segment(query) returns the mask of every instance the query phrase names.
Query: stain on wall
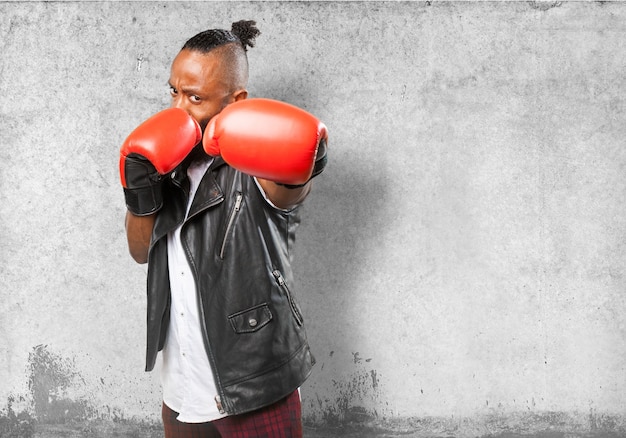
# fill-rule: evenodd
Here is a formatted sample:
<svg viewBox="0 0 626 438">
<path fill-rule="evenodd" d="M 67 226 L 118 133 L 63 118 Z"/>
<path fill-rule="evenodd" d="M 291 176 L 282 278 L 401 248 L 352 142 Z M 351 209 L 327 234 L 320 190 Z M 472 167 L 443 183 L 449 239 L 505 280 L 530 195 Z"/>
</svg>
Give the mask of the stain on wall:
<svg viewBox="0 0 626 438">
<path fill-rule="evenodd" d="M 384 409 L 384 401 L 381 393 L 378 389 L 379 385 L 379 376 L 376 370 L 370 367 L 371 358 L 363 359 L 358 352 L 352 352 L 354 368 L 351 373 L 341 375 L 331 381 L 334 389 L 333 398 L 325 397 L 323 398 L 318 394 L 316 399 L 308 399 L 312 409 L 304 409 L 309 414 L 305 416 L 305 422 L 310 425 L 323 424 L 333 427 L 348 423 L 366 423 L 382 419 L 384 413 L 378 411 Z M 333 366 L 330 362 L 335 354 L 331 351 L 326 361 L 322 362 L 320 366 L 322 371 Z"/>
<path fill-rule="evenodd" d="M 37 345 L 29 355 L 29 365 L 30 369 L 29 384 L 30 393 L 33 403 L 33 414 L 40 421 L 44 423 L 62 423 L 67 421 L 82 420 L 90 417 L 88 401 L 72 397 L 72 392 L 84 386 L 84 382 L 76 370 L 74 361 L 49 351 L 46 345 Z"/>
<path fill-rule="evenodd" d="M 9 396 L 6 401 L 6 405 L 0 412 L 0 436 L 8 438 L 28 438 L 33 436 L 35 429 L 35 420 L 30 414 L 24 411 L 15 412 L 13 408 L 15 400 L 15 396 Z"/>
<path fill-rule="evenodd" d="M 28 393 L 13 394 L 8 397 L 5 408 L 0 412 L 0 438 L 67 438 L 76 437 L 103 438 L 113 436 L 140 438 L 162 437 L 162 427 L 160 423 L 134 418 L 125 418 L 124 413 L 117 407 L 97 407 L 87 394 L 90 390 L 76 367 L 76 358 L 67 358 L 53 351 L 46 345 L 38 345 L 33 348 L 28 357 Z"/>
</svg>

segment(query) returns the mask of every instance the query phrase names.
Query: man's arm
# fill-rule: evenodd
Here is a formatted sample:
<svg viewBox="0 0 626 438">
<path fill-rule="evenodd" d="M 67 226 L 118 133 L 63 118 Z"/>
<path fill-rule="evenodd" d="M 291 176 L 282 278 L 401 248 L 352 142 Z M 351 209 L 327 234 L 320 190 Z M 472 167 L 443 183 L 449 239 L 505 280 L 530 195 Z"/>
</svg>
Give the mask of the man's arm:
<svg viewBox="0 0 626 438">
<path fill-rule="evenodd" d="M 271 202 L 274 205 L 279 208 L 288 210 L 303 202 L 310 192 L 312 183 L 310 182 L 301 187 L 291 189 L 268 180 L 258 178 L 257 180 L 263 189 L 267 197 Z"/>
<path fill-rule="evenodd" d="M 126 233 L 129 251 L 131 256 L 137 263 L 142 264 L 147 263 L 148 259 L 148 253 L 151 240 L 151 236 L 155 221 L 156 214 L 145 216 L 136 216 L 127 211 L 125 223 Z"/>
<path fill-rule="evenodd" d="M 200 126 L 186 111 L 171 107 L 156 114 L 141 124 L 127 137 L 120 151 L 120 173 L 127 209 L 125 224 L 129 251 L 134 260 L 140 263 L 146 263 L 156 214 L 163 205 L 162 190 L 163 176 L 170 173 L 189 153 L 202 137 Z"/>
</svg>

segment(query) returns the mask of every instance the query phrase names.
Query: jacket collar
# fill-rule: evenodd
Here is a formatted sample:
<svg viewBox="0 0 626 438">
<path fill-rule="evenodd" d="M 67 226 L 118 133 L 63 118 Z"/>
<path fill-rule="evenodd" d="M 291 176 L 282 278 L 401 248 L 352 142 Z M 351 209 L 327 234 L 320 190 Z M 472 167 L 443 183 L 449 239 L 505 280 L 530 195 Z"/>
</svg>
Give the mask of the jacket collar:
<svg viewBox="0 0 626 438">
<path fill-rule="evenodd" d="M 188 200 L 189 190 L 189 181 L 187 175 L 187 169 L 188 163 L 182 163 L 170 176 L 173 189 L 179 188 L 170 193 L 169 202 L 170 206 L 161 210 L 158 214 L 152 237 L 152 244 L 169 232 L 174 230 L 184 222 L 184 217 Z M 225 164 L 224 160 L 220 157 L 216 157 L 203 177 L 197 190 L 187 218 L 188 219 L 211 207 L 220 203 L 224 200 L 224 196 L 223 191 L 217 182 L 214 171 Z"/>
<path fill-rule="evenodd" d="M 223 201 L 224 195 L 222 190 L 215 179 L 214 171 L 221 166 L 225 164 L 224 160 L 220 157 L 216 157 L 211 164 L 201 181 L 196 192 L 194 199 L 189 211 L 188 218 L 192 217 L 204 210 L 218 204 Z"/>
</svg>

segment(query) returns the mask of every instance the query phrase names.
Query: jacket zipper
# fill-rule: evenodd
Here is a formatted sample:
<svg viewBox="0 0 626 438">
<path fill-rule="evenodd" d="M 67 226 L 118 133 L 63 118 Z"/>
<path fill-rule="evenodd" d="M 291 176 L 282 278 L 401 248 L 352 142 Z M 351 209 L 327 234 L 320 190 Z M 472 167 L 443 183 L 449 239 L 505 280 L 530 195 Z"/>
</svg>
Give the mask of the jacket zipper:
<svg viewBox="0 0 626 438">
<path fill-rule="evenodd" d="M 300 327 L 303 323 L 303 318 L 301 313 L 288 287 L 284 278 L 279 270 L 274 270 L 272 273 L 276 279 L 281 289 L 285 294 L 287 298 L 293 314 L 297 322 Z"/>
<path fill-rule="evenodd" d="M 196 300 L 200 316 L 200 322 L 203 339 L 208 358 L 213 374 L 214 379 L 216 384 L 216 388 L 219 394 L 215 396 L 216 406 L 221 415 L 227 412 L 223 405 L 221 396 L 222 392 L 222 386 L 220 376 L 217 371 L 217 366 L 216 366 L 209 340 L 204 307 L 199 293 L 196 289 Z M 199 283 L 197 273 L 190 250 L 182 236 L 182 231 L 181 234 L 181 239 L 187 260 L 192 272 L 195 284 L 197 289 Z"/>
<path fill-rule="evenodd" d="M 240 210 L 243 198 L 242 193 L 238 192 L 236 197 L 235 204 L 228 221 L 226 230 L 224 234 L 224 239 L 221 246 L 220 251 L 220 259 L 224 258 L 225 249 L 231 229 L 236 218 L 237 214 Z"/>
</svg>

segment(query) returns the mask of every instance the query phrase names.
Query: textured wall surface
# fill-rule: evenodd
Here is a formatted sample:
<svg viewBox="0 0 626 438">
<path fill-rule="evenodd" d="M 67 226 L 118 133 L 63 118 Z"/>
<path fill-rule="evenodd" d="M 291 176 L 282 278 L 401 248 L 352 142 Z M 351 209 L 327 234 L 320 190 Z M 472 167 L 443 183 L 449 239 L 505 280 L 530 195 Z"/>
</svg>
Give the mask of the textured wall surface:
<svg viewBox="0 0 626 438">
<path fill-rule="evenodd" d="M 0 436 L 159 436 L 159 373 L 144 374 L 145 269 L 128 257 L 123 228 L 124 205 L 117 170 L 119 144 L 138 123 L 168 104 L 169 63 L 185 40 L 197 32 L 244 19 L 256 19 L 262 32 L 250 54 L 250 95 L 288 101 L 318 115 L 330 127 L 331 162 L 306 203 L 297 248 L 298 296 L 318 365 L 301 391 L 308 436 L 514 436 L 548 433 L 552 437 L 626 435 L 626 107 L 626 4 L 605 2 L 430 2 L 279 2 L 167 3 L 117 2 L 3 2 L 0 11 Z"/>
</svg>

